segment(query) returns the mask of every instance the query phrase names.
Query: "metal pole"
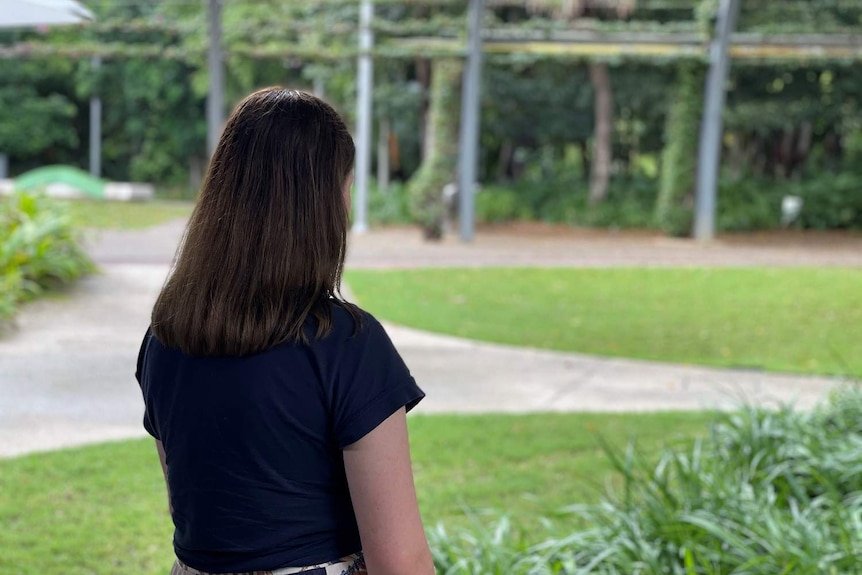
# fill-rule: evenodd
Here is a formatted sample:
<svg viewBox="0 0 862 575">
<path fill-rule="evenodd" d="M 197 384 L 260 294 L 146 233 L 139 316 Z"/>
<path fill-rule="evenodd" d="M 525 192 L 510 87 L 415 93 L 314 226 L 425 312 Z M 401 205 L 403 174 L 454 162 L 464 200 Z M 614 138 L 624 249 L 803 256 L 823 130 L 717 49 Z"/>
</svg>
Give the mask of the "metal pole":
<svg viewBox="0 0 862 575">
<path fill-rule="evenodd" d="M 89 170 L 91 175 L 97 178 L 101 176 L 101 144 L 102 136 L 101 131 L 102 109 L 102 102 L 98 94 L 92 94 L 90 101 L 89 158 Z M 98 56 L 93 56 L 91 60 L 91 67 L 94 73 L 98 72 L 101 66 L 101 58 Z"/>
<path fill-rule="evenodd" d="M 694 238 L 701 241 L 713 240 L 715 233 L 716 205 L 722 146 L 723 122 L 723 113 L 726 101 L 726 87 L 730 66 L 729 44 L 737 23 L 740 5 L 739 0 L 721 0 L 715 36 L 710 46 L 710 67 L 707 81 L 705 107 L 701 131 L 701 138 L 699 153 L 694 230 Z"/>
<path fill-rule="evenodd" d="M 371 0 L 362 0 L 360 7 L 359 38 L 360 53 L 358 63 L 356 150 L 354 217 L 353 232 L 364 233 L 368 230 L 368 196 L 372 139 L 372 101 L 373 79 L 373 63 L 371 52 L 374 42 L 372 25 L 373 15 L 373 4 Z"/>
<path fill-rule="evenodd" d="M 462 241 L 469 242 L 473 240 L 475 231 L 474 186 L 476 179 L 478 152 L 478 140 L 480 120 L 480 98 L 482 59 L 482 42 L 481 35 L 484 0 L 470 0 L 468 18 L 469 33 L 468 42 L 468 53 L 463 82 L 459 142 L 459 165 L 458 169 L 459 179 L 459 212 L 460 236 Z"/>
<path fill-rule="evenodd" d="M 222 47 L 222 0 L 209 0 L 209 41 L 208 58 L 209 90 L 207 100 L 207 148 L 208 154 L 211 158 L 219 140 L 225 119 L 224 112 L 225 85 L 224 76 L 224 59 Z"/>
</svg>

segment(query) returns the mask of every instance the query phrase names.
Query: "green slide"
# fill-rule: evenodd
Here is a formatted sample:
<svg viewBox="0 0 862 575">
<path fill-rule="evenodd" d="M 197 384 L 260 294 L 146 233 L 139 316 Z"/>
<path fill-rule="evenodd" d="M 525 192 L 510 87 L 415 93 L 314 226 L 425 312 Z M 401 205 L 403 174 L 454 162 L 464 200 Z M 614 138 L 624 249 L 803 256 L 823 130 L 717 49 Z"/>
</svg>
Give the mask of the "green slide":
<svg viewBox="0 0 862 575">
<path fill-rule="evenodd" d="M 64 184 L 76 190 L 93 199 L 105 199 L 105 191 L 106 181 L 93 177 L 88 173 L 75 167 L 60 165 L 54 165 L 35 169 L 21 175 L 15 179 L 14 185 L 15 189 L 26 190 L 43 189 L 52 184 Z"/>
</svg>

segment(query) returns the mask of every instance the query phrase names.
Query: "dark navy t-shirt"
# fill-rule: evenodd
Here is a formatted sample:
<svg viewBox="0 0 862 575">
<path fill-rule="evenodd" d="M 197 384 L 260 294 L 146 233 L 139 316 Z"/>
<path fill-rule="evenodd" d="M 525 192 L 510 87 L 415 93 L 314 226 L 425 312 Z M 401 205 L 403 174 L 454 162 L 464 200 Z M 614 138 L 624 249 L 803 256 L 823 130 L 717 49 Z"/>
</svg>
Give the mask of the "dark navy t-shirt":
<svg viewBox="0 0 862 575">
<path fill-rule="evenodd" d="M 137 374 L 145 402 L 144 428 L 164 445 L 175 528 L 174 545 L 177 557 L 191 567 L 208 572 L 239 572 L 324 563 L 360 551 L 361 545 L 344 470 L 342 449 L 362 438 L 403 405 L 411 408 L 424 397 L 381 325 L 367 313 L 358 332 L 347 310 L 332 304 L 334 331 L 323 339 L 307 344 L 284 343 L 260 354 L 237 358 L 192 357 L 163 345 L 148 331 L 139 354 Z"/>
</svg>

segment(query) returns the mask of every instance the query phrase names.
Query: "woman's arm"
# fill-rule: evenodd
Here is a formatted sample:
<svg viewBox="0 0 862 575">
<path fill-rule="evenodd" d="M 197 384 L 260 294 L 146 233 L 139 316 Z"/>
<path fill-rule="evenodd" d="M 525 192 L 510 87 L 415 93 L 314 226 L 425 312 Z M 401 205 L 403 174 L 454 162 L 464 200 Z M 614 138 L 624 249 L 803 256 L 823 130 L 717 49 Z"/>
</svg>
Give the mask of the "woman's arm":
<svg viewBox="0 0 862 575">
<path fill-rule="evenodd" d="M 170 495 L 170 490 L 168 482 L 168 470 L 166 462 L 166 456 L 162 442 L 156 439 L 156 446 L 160 461 L 166 485 L 169 508 L 169 512 L 173 515 L 173 510 Z"/>
<path fill-rule="evenodd" d="M 411 466 L 405 408 L 401 408 L 361 439 L 343 450 L 344 463 L 369 575 L 429 575 L 435 572 L 419 511 Z"/>
</svg>

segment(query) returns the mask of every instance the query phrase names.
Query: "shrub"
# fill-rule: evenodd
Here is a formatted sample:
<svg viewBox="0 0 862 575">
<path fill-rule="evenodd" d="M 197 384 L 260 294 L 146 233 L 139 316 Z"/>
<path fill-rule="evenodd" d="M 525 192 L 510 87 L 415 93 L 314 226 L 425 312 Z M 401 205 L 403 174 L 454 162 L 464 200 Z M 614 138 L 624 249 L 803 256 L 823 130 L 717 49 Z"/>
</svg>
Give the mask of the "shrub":
<svg viewBox="0 0 862 575">
<path fill-rule="evenodd" d="M 17 193 L 0 201 L 0 305 L 0 320 L 9 320 L 20 302 L 36 295 L 47 289 L 69 283 L 93 269 L 93 265 L 78 243 L 78 239 L 68 216 L 59 205 L 43 197 L 24 193 Z"/>
<path fill-rule="evenodd" d="M 480 223 L 498 223 L 531 220 L 591 227 L 624 228 L 650 228 L 656 225 L 654 215 L 659 185 L 657 180 L 641 176 L 612 180 L 607 201 L 594 206 L 588 204 L 588 183 L 575 174 L 554 173 L 543 177 L 537 174 L 509 184 L 485 185 L 476 197 L 476 216 Z M 723 232 L 769 230 L 781 227 L 781 203 L 784 195 L 797 195 L 803 198 L 804 204 L 800 217 L 792 226 L 804 229 L 862 229 L 862 187 L 859 176 L 848 172 L 839 174 L 826 173 L 798 181 L 777 181 L 753 177 L 735 179 L 725 178 L 720 182 L 716 228 Z M 395 183 L 386 194 L 372 189 L 370 195 L 370 218 L 372 223 L 405 223 L 409 221 L 409 200 L 405 188 Z M 677 211 L 671 210 L 665 215 L 671 219 Z"/>
<path fill-rule="evenodd" d="M 520 220 L 536 220 L 553 223 L 595 227 L 644 228 L 652 225 L 657 189 L 655 182 L 644 178 L 620 179 L 612 181 L 606 201 L 596 205 L 588 205 L 588 183 L 579 177 L 561 176 L 542 180 L 527 179 L 507 186 L 486 186 L 476 198 L 476 214 L 479 221 L 485 223 L 493 223 Z"/>
<path fill-rule="evenodd" d="M 508 517 L 503 517 L 498 523 L 489 529 L 474 519 L 474 530 L 449 533 L 443 525 L 438 525 L 427 533 L 437 573 L 444 575 L 514 575 L 534 572 L 533 568 L 544 559 L 531 550 L 519 531 L 514 528 Z"/>
<path fill-rule="evenodd" d="M 643 228 L 654 227 L 653 213 L 658 191 L 658 182 L 644 177 L 620 178 L 612 181 L 609 196 L 602 204 L 591 206 L 587 203 L 588 184 L 578 177 L 556 175 L 545 179 L 527 179 L 504 186 L 487 186 L 477 198 L 477 218 L 484 222 L 501 222 L 519 220 L 539 220 L 544 222 L 596 227 Z M 725 232 L 778 229 L 781 225 L 781 203 L 785 194 L 803 197 L 804 204 L 801 214 L 794 227 L 805 229 L 862 229 L 862 187 L 859 176 L 847 172 L 839 174 L 824 174 L 798 181 L 777 181 L 760 178 L 723 179 L 720 184 L 717 212 L 717 230 Z"/>
<path fill-rule="evenodd" d="M 777 228 L 780 224 L 782 199 L 786 194 L 802 197 L 804 204 L 799 218 L 794 227 L 819 230 L 834 229 L 862 229 L 862 187 L 858 173 L 846 172 L 837 174 L 825 173 L 801 180 L 779 182 L 755 178 L 747 178 L 723 181 L 720 188 L 718 210 L 718 228 L 725 231 L 746 231 Z"/>
<path fill-rule="evenodd" d="M 413 222 L 410 211 L 410 201 L 406 186 L 401 182 L 391 182 L 387 190 L 382 192 L 376 184 L 369 187 L 369 219 L 372 224 L 404 224 Z"/>
<path fill-rule="evenodd" d="M 527 547 L 521 537 L 510 535 L 506 518 L 494 529 L 451 535 L 441 528 L 429 532 L 439 573 L 455 575 L 478 573 L 536 574 L 673 575 L 741 574 L 752 575 L 783 574 L 806 575 L 862 572 L 862 390 L 846 387 L 812 412 L 802 413 L 787 407 L 776 410 L 749 407 L 737 412 L 717 415 L 709 436 L 683 449 L 666 449 L 655 464 L 646 462 L 632 445 L 626 450 L 606 448 L 621 478 L 601 505 L 571 507 L 591 527 Z"/>
</svg>

